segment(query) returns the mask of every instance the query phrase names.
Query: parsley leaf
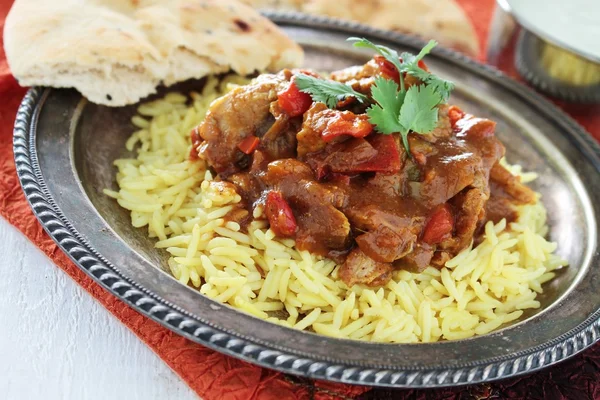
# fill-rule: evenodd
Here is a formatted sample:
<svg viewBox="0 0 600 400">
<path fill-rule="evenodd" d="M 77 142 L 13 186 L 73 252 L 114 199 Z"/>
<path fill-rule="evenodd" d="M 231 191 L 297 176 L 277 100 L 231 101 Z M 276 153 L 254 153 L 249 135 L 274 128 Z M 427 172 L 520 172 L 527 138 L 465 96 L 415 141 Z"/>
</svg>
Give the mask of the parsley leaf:
<svg viewBox="0 0 600 400">
<path fill-rule="evenodd" d="M 377 77 L 371 89 L 372 98 L 377 104 L 372 105 L 366 112 L 369 117 L 369 122 L 376 126 L 378 132 L 384 134 L 390 134 L 404 130 L 398 119 L 404 99 L 406 93 L 400 93 L 398 86 L 394 81 L 386 79 L 382 77 Z"/>
<path fill-rule="evenodd" d="M 336 81 L 320 79 L 304 74 L 299 74 L 295 76 L 295 83 L 299 90 L 302 92 L 310 94 L 313 100 L 317 102 L 321 102 L 326 104 L 328 108 L 335 108 L 338 102 L 350 97 L 355 97 L 359 102 L 364 103 L 368 101 L 368 97 L 356 91 L 351 87 L 345 84 Z"/>
<path fill-rule="evenodd" d="M 441 101 L 440 94 L 435 91 L 433 87 L 425 85 L 413 85 L 408 90 L 404 99 L 399 115 L 399 123 L 404 129 L 400 131 L 405 148 L 409 151 L 408 139 L 407 139 L 409 131 L 413 131 L 420 134 L 425 134 L 430 132 L 436 127 L 438 120 L 438 111 L 437 106 Z"/>
</svg>

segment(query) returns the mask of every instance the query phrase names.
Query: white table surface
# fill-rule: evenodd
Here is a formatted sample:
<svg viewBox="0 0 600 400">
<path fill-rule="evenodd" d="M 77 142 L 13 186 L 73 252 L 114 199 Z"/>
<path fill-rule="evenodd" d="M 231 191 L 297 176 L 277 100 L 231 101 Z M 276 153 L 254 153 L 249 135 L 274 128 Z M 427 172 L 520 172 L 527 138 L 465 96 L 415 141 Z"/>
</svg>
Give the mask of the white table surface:
<svg viewBox="0 0 600 400">
<path fill-rule="evenodd" d="M 3 277 L 0 281 L 0 399 L 13 400 L 30 399 L 59 400 L 116 399 L 184 399 L 199 399 L 184 382 L 132 333 L 51 261 L 21 233 L 0 217 L 0 270 Z"/>
</svg>

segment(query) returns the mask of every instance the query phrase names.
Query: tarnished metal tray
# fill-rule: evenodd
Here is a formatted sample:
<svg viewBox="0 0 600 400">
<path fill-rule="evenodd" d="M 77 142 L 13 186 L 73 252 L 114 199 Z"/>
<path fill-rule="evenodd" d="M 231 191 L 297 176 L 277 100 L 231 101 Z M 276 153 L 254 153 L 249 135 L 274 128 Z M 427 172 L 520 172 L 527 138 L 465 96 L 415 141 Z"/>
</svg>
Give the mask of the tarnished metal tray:
<svg viewBox="0 0 600 400">
<path fill-rule="evenodd" d="M 532 185 L 542 196 L 549 213 L 550 239 L 558 243 L 558 253 L 571 263 L 545 287 L 540 310 L 523 316 L 516 324 L 491 334 L 465 340 L 413 345 L 379 344 L 336 339 L 289 329 L 260 320 L 208 299 L 195 290 L 182 285 L 164 271 L 165 256 L 142 231 L 131 228 L 128 213 L 101 192 L 103 188 L 115 188 L 112 160 L 125 156 L 124 143 L 134 128 L 129 121 L 136 107 L 110 108 L 87 103 L 76 91 L 39 88 L 29 90 L 18 113 L 14 136 L 14 150 L 18 174 L 30 204 L 45 229 L 80 268 L 112 293 L 145 315 L 187 338 L 233 356 L 274 369 L 317 378 L 361 384 L 400 387 L 436 387 L 480 382 L 523 374 L 563 360 L 596 342 L 600 334 L 600 269 L 597 233 L 600 210 L 600 148 L 578 125 L 548 101 L 498 72 L 448 50 L 436 49 L 428 59 L 429 67 L 458 84 L 451 100 L 471 113 L 498 121 L 497 133 L 507 147 L 508 160 L 538 173 L 540 178 Z M 352 24 L 292 14 L 269 14 L 283 29 L 306 49 L 306 66 L 321 70 L 334 69 L 364 62 L 369 55 L 350 47 L 345 40 L 348 36 L 364 36 L 402 51 L 415 51 L 424 44 L 417 39 Z M 197 89 L 201 82 L 189 82 L 180 86 L 179 90 Z"/>
</svg>

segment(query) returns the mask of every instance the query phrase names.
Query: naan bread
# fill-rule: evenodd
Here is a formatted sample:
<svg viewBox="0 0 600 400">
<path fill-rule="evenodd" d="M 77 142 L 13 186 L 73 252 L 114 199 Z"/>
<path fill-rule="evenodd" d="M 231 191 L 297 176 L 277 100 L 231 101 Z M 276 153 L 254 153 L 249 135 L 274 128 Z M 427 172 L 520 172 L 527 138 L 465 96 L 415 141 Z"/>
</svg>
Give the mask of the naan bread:
<svg viewBox="0 0 600 400">
<path fill-rule="evenodd" d="M 291 10 L 316 15 L 321 15 L 358 22 L 373 27 L 417 35 L 425 39 L 435 39 L 445 46 L 454 48 L 474 56 L 479 54 L 479 42 L 475 30 L 462 9 L 454 0 L 307 0 L 303 1 L 295 0 L 241 0 L 246 4 L 259 9 Z"/>
<path fill-rule="evenodd" d="M 113 106 L 131 104 L 156 91 L 156 87 L 162 83 L 169 85 L 176 82 L 231 70 L 243 75 L 266 70 L 276 71 L 284 67 L 300 66 L 303 56 L 302 49 L 281 32 L 278 27 L 251 8 L 234 0 L 16 0 L 6 20 L 4 35 L 4 47 L 11 70 L 23 86 L 37 85 L 76 88 L 92 102 Z"/>
</svg>

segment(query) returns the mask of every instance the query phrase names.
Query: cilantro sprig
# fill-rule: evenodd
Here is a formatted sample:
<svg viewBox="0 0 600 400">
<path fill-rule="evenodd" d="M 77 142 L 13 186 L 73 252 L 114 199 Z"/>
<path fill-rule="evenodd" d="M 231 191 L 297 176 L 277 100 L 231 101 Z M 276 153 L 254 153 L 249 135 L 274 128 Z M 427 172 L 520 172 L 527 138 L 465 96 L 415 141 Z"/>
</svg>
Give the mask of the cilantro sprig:
<svg viewBox="0 0 600 400">
<path fill-rule="evenodd" d="M 370 122 L 375 125 L 377 132 L 384 134 L 400 133 L 406 152 L 410 154 L 408 135 L 411 131 L 421 134 L 430 133 L 438 123 L 438 115 L 437 106 L 447 101 L 455 85 L 451 82 L 443 79 L 419 67 L 419 63 L 438 43 L 431 39 L 420 51 L 416 56 L 405 51 L 399 55 L 396 51 L 385 46 L 375 44 L 364 38 L 351 37 L 347 40 L 353 42 L 354 47 L 369 48 L 375 51 L 396 67 L 399 72 L 399 87 L 394 81 L 377 77 L 371 89 L 372 98 L 376 103 L 367 110 Z M 406 91 L 403 77 L 404 73 L 417 77 L 424 84 L 412 86 Z"/>
<path fill-rule="evenodd" d="M 396 51 L 385 46 L 375 44 L 364 38 L 351 37 L 346 40 L 353 42 L 353 47 L 365 48 L 369 48 L 374 50 L 395 66 L 397 70 L 401 72 L 399 75 L 400 79 L 400 91 L 404 92 L 405 90 L 402 73 L 406 73 L 420 79 L 425 85 L 432 86 L 436 92 L 440 93 L 443 102 L 447 101 L 451 92 L 454 88 L 454 84 L 450 81 L 444 80 L 433 74 L 420 68 L 418 64 L 438 43 L 431 39 L 421 50 L 416 56 L 408 52 L 404 52 L 399 55 Z"/>
<path fill-rule="evenodd" d="M 305 74 L 298 74 L 295 78 L 295 83 L 300 91 L 306 93 L 310 94 L 314 101 L 325 103 L 328 108 L 335 108 L 339 102 L 349 97 L 355 97 L 359 102 L 364 103 L 368 102 L 368 98 L 363 94 L 356 91 L 351 87 L 345 84 L 336 81 L 319 79 Z"/>
<path fill-rule="evenodd" d="M 353 44 L 354 47 L 363 48 L 367 48 L 371 49 L 375 51 L 382 56 L 388 61 L 394 65 L 399 72 L 402 68 L 402 64 L 400 60 L 400 57 L 396 51 L 385 46 L 375 44 L 365 38 L 351 37 L 346 40 L 354 43 Z M 403 76 L 400 72 L 399 76 L 400 82 L 400 88 L 401 92 L 405 92 L 405 88 L 403 80 Z"/>
<path fill-rule="evenodd" d="M 437 106 L 440 100 L 440 96 L 432 87 L 424 85 L 413 85 L 405 92 L 399 91 L 399 87 L 394 81 L 385 79 L 381 77 L 377 77 L 372 88 L 372 97 L 376 103 L 366 111 L 370 122 L 375 125 L 378 132 L 384 134 L 400 133 L 406 152 L 410 154 L 408 135 L 411 131 L 422 134 L 431 132 L 437 124 L 438 118 Z"/>
<path fill-rule="evenodd" d="M 420 134 L 428 134 L 436 127 L 438 120 L 438 111 L 437 106 L 447 101 L 455 85 L 451 82 L 443 79 L 419 67 L 419 63 L 438 43 L 432 40 L 427 43 L 416 56 L 405 51 L 399 55 L 396 51 L 384 46 L 375 44 L 366 39 L 353 37 L 348 39 L 356 47 L 372 49 L 396 67 L 399 72 L 399 85 L 394 81 L 380 76 L 376 77 L 371 88 L 372 103 L 366 112 L 376 131 L 382 134 L 400 133 L 405 150 L 410 155 L 408 135 L 411 131 Z M 343 83 L 315 78 L 304 74 L 296 75 L 296 84 L 301 91 L 310 94 L 314 101 L 323 102 L 330 108 L 335 108 L 340 100 L 350 97 L 354 97 L 360 102 L 366 104 L 370 102 L 369 98 Z M 407 89 L 403 77 L 405 73 L 419 79 L 422 84 L 414 85 Z"/>
</svg>

